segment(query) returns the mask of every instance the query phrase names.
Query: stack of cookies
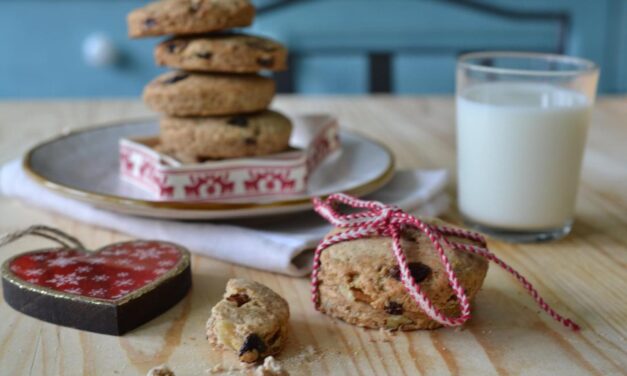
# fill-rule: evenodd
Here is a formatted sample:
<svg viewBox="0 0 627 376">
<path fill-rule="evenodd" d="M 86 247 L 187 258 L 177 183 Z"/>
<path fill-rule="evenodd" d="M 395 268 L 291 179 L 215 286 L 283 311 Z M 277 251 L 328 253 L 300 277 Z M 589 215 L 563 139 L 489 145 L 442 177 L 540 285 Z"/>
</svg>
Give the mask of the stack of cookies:
<svg viewBox="0 0 627 376">
<path fill-rule="evenodd" d="M 275 84 L 272 79 L 259 75 L 260 71 L 277 71 L 285 69 L 287 52 L 283 45 L 266 38 L 229 32 L 231 28 L 247 26 L 253 22 L 255 10 L 249 0 L 161 0 L 131 12 L 128 17 L 129 35 L 134 38 L 152 36 L 175 35 L 156 46 L 155 59 L 158 64 L 177 69 L 157 77 L 145 87 L 143 97 L 149 107 L 163 115 L 160 121 L 160 151 L 171 155 L 184 163 L 196 163 L 211 160 L 272 154 L 287 150 L 292 127 L 290 120 L 278 112 L 267 109 L 275 93 Z"/>
</svg>

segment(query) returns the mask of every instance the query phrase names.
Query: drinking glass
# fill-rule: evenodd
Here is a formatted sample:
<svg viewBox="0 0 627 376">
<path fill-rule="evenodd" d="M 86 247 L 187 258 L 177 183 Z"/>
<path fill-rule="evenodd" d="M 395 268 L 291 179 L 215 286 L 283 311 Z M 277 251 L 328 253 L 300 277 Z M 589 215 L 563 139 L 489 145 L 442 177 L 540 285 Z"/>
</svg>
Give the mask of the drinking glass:
<svg viewBox="0 0 627 376">
<path fill-rule="evenodd" d="M 552 54 L 508 52 L 481 52 L 463 55 L 458 59 L 456 93 L 456 121 L 458 164 L 458 203 L 460 212 L 468 225 L 493 236 L 515 242 L 545 241 L 562 237 L 571 231 L 582 160 L 591 111 L 595 98 L 599 69 L 594 63 L 580 58 Z"/>
</svg>

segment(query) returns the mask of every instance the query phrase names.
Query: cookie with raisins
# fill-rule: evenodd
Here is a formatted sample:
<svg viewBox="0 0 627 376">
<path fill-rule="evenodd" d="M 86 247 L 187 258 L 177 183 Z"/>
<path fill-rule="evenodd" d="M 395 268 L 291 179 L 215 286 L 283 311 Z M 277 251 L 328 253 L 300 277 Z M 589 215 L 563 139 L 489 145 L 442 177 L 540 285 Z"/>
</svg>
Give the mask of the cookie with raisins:
<svg viewBox="0 0 627 376">
<path fill-rule="evenodd" d="M 243 74 L 237 75 L 221 74 L 193 73 L 181 71 L 174 71 L 160 75 L 147 85 L 144 90 L 143 97 L 145 102 L 151 109 L 172 116 L 209 116 L 226 115 L 255 112 L 265 110 L 271 102 L 275 93 L 275 84 L 272 79 L 254 74 Z"/>
<path fill-rule="evenodd" d="M 258 362 L 270 355 L 277 355 L 282 349 L 286 341 L 288 330 L 289 308 L 288 304 L 284 299 L 271 289 L 259 283 L 243 279 L 232 279 L 228 281 L 223 299 L 214 306 L 207 324 L 207 336 L 210 343 L 214 346 L 236 352 L 241 362 L 250 363 Z"/>
<path fill-rule="evenodd" d="M 253 73 L 261 71 L 281 71 L 287 68 L 287 49 L 276 41 L 262 37 L 240 34 L 210 34 L 201 36 L 187 37 L 176 37 L 165 41 L 156 46 L 154 53 L 156 64 L 184 70 L 229 73 Z"/>
<path fill-rule="evenodd" d="M 133 38 L 167 35 L 171 34 L 180 35 L 204 33 L 229 29 L 239 27 L 249 26 L 253 21 L 255 14 L 254 5 L 248 0 L 163 0 L 152 2 L 129 13 L 127 19 L 129 36 Z"/>
<path fill-rule="evenodd" d="M 292 130 L 292 123 L 287 117 L 278 112 L 267 110 L 258 113 L 213 117 L 163 117 L 160 121 L 160 151 L 171 155 L 183 163 L 201 163 L 205 161 L 220 159 L 259 156 L 282 152 L 288 149 Z"/>
<path fill-rule="evenodd" d="M 341 242 L 322 251 L 319 278 L 320 310 L 329 315 L 361 327 L 400 330 L 435 329 L 442 325 L 427 316 L 407 292 L 401 281 L 400 272 L 396 259 L 392 252 L 392 239 L 387 236 Z M 449 284 L 446 272 L 432 243 L 425 234 L 417 230 L 405 230 L 401 238 L 402 246 L 407 258 L 409 270 L 415 281 L 436 307 L 447 316 L 459 316 L 459 307 L 457 299 Z M 445 253 L 459 281 L 470 299 L 474 297 L 482 285 L 488 269 L 488 262 L 484 258 L 444 246 Z M 431 224 L 444 224 L 436 219 L 422 219 Z M 455 240 L 461 242 L 467 242 L 461 239 Z"/>
</svg>

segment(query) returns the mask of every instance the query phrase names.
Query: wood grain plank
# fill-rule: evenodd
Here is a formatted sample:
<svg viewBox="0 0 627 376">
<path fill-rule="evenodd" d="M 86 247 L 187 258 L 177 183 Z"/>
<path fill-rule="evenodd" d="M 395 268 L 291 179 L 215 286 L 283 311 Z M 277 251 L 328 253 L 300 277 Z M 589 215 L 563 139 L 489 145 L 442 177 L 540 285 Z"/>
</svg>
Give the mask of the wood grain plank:
<svg viewBox="0 0 627 376">
<path fill-rule="evenodd" d="M 157 319 L 120 338 L 60 328 L 19 314 L 0 302 L 0 373 L 14 375 L 142 375 L 151 367 L 167 361 L 180 375 L 201 375 L 215 365 L 240 367 L 234 355 L 211 349 L 205 341 L 204 326 L 212 306 L 220 299 L 226 280 L 234 276 L 253 278 L 275 289 L 291 303 L 290 343 L 280 358 L 292 375 L 522 375 L 624 375 L 627 368 L 627 213 L 627 97 L 601 98 L 593 113 L 573 234 L 558 242 L 535 245 L 513 245 L 490 240 L 491 249 L 530 278 L 549 302 L 584 325 L 579 335 L 565 330 L 539 312 L 525 292 L 506 273 L 492 267 L 475 303 L 471 322 L 462 330 L 448 329 L 397 334 L 390 338 L 340 322 L 316 312 L 310 302 L 308 281 L 253 270 L 194 255 L 193 260 L 193 289 L 189 297 Z M 328 112 L 335 114 L 343 127 L 379 140 L 393 149 L 400 168 L 443 167 L 450 169 L 455 182 L 455 145 L 453 101 L 449 97 L 401 98 L 382 95 L 370 97 L 316 97 L 280 96 L 273 105 L 289 113 Z M 72 129 L 115 120 L 153 116 L 139 101 L 0 102 L 0 163 L 15 158 L 36 142 Z M 79 223 L 0 196 L 0 232 L 6 232 L 37 223 L 49 224 L 72 233 L 94 248 L 130 237 Z M 1 250 L 2 259 L 22 251 L 48 245 L 44 240 L 24 239 Z M 445 217 L 457 221 L 457 213 L 453 210 Z M 308 347 L 316 353 L 312 356 L 306 354 Z"/>
</svg>

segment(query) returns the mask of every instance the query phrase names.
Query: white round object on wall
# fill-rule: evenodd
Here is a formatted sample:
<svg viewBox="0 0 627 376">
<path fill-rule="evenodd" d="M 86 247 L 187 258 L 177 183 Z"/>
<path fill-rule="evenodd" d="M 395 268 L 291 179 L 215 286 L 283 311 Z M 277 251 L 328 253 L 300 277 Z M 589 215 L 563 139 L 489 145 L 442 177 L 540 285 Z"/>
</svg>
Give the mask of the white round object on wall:
<svg viewBox="0 0 627 376">
<path fill-rule="evenodd" d="M 102 67 L 114 65 L 118 56 L 118 52 L 115 45 L 110 37 L 103 33 L 93 33 L 86 37 L 83 42 L 82 47 L 83 58 L 86 64 L 96 67 Z"/>
</svg>

